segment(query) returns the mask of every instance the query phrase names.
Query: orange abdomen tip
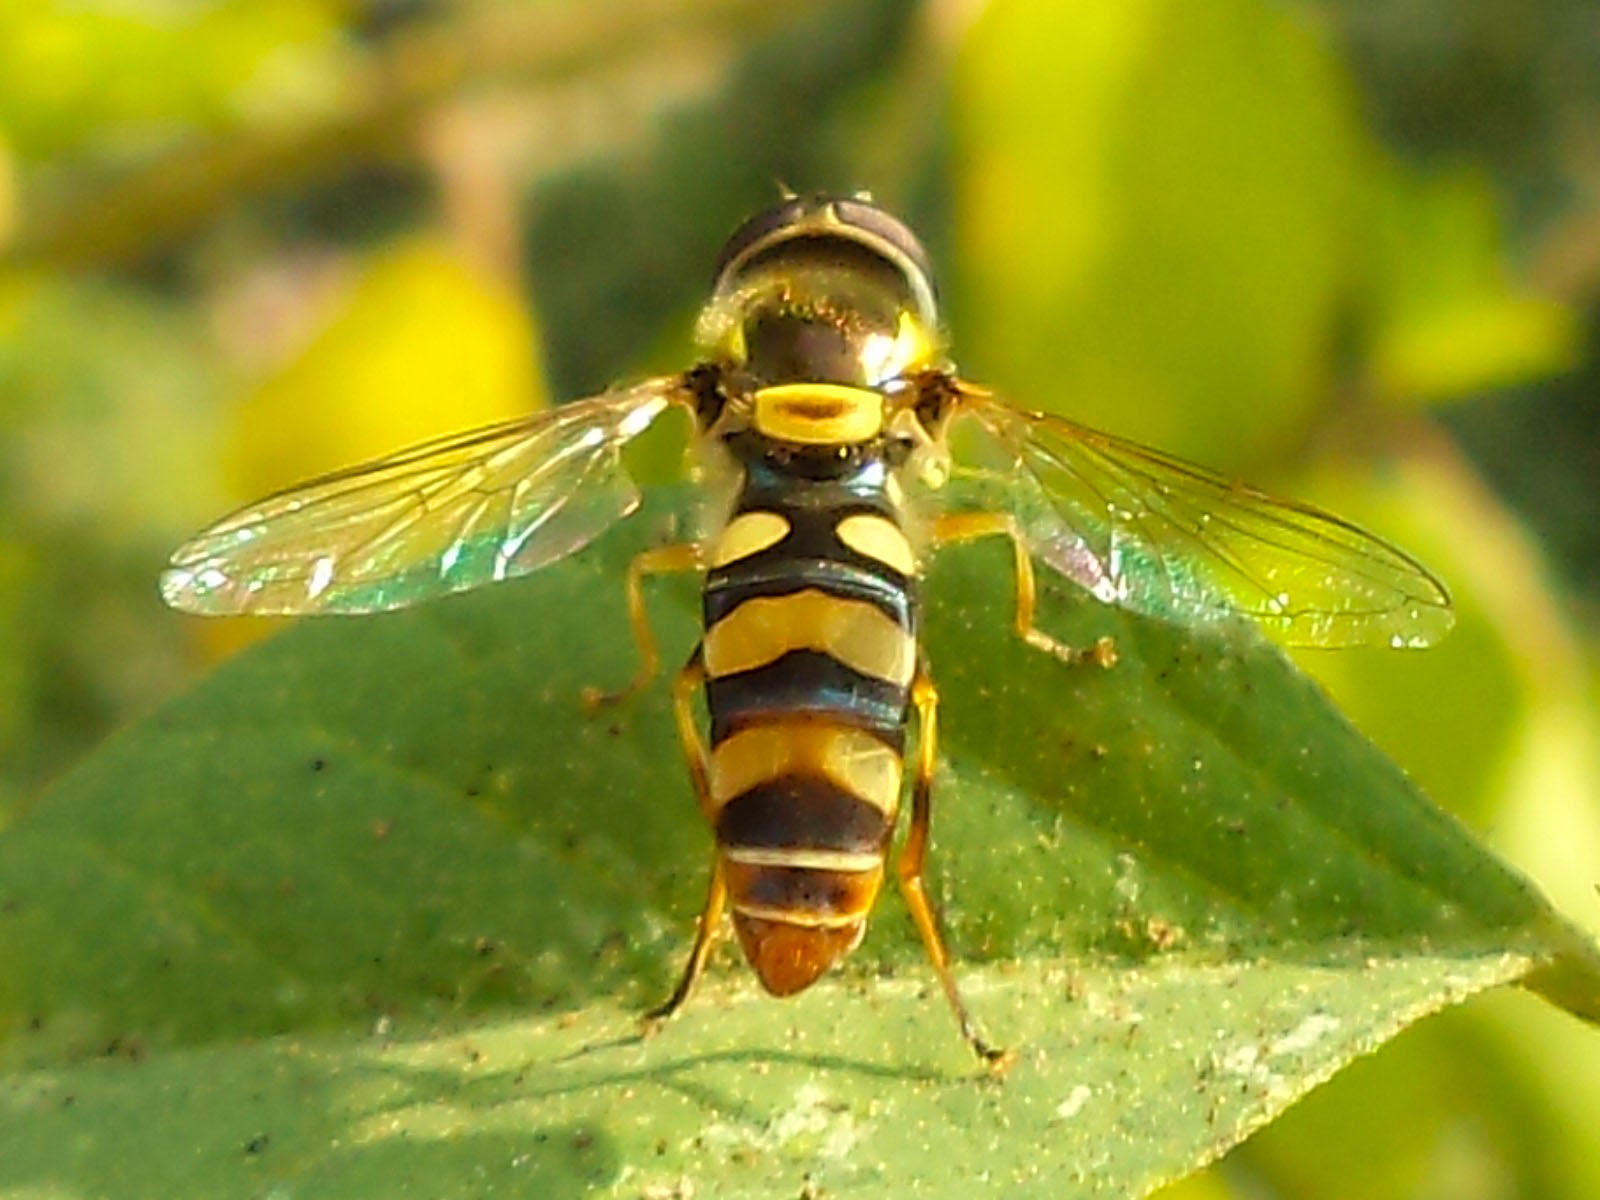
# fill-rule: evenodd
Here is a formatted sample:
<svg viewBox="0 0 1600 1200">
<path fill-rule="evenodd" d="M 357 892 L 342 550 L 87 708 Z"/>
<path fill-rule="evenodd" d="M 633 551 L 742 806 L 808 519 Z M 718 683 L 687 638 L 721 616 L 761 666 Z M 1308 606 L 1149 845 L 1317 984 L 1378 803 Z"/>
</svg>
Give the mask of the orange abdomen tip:
<svg viewBox="0 0 1600 1200">
<path fill-rule="evenodd" d="M 745 956 L 766 990 L 776 996 L 787 996 L 807 988 L 835 963 L 858 945 L 864 933 L 864 919 L 834 928 L 799 925 L 734 913 L 734 926 Z"/>
</svg>

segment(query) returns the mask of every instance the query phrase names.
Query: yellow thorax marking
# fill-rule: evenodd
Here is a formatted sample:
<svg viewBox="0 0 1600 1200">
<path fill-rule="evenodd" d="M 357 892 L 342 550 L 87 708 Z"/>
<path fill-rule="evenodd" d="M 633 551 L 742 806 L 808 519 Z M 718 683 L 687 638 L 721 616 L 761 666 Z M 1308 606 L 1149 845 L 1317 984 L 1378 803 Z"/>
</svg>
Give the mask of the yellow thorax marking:
<svg viewBox="0 0 1600 1200">
<path fill-rule="evenodd" d="M 883 563 L 902 575 L 910 576 L 915 573 L 916 565 L 912 548 L 904 533 L 890 520 L 880 515 L 856 513 L 846 517 L 836 525 L 836 534 L 842 543 L 855 552 Z"/>
<path fill-rule="evenodd" d="M 771 547 L 788 535 L 791 527 L 789 521 L 780 514 L 763 510 L 755 510 L 740 514 L 729 522 L 717 538 L 711 561 L 711 567 L 719 567 L 756 554 Z"/>
<path fill-rule="evenodd" d="M 821 652 L 865 675 L 904 686 L 914 675 L 915 645 L 910 635 L 877 606 L 865 600 L 842 599 L 812 587 L 792 594 L 746 599 L 708 630 L 704 637 L 703 654 L 706 670 L 714 679 L 765 666 L 798 649 Z"/>
<path fill-rule="evenodd" d="M 876 391 L 839 384 L 797 383 L 771 386 L 757 391 L 754 396 L 754 427 L 759 434 L 776 440 L 807 445 L 848 445 L 864 442 L 878 435 L 883 427 L 883 396 Z"/>
</svg>

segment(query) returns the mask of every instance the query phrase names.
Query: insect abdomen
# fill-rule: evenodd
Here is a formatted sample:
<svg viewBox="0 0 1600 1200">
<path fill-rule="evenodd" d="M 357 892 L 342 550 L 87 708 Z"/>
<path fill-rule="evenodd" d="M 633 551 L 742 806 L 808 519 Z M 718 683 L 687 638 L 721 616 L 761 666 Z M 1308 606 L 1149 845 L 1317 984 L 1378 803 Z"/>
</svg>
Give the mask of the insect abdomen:
<svg viewBox="0 0 1600 1200">
<path fill-rule="evenodd" d="M 883 499 L 836 483 L 790 486 L 779 493 L 747 492 L 717 545 L 706 587 L 704 649 L 712 746 L 710 773 L 719 851 L 740 944 L 766 989 L 779 996 L 801 990 L 859 942 L 880 884 L 899 799 L 910 684 L 916 664 L 914 572 L 908 544 Z"/>
</svg>

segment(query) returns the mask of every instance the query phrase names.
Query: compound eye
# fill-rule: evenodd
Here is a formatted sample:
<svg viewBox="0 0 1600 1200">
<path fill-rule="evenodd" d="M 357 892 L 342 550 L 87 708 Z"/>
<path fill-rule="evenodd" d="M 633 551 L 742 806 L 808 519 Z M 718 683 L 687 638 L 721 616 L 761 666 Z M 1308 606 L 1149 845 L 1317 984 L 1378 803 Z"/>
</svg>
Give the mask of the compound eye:
<svg viewBox="0 0 1600 1200">
<path fill-rule="evenodd" d="M 713 279 L 720 282 L 728 268 L 789 230 L 808 237 L 834 237 L 863 242 L 882 254 L 885 248 L 901 259 L 901 270 L 910 269 L 921 275 L 932 298 L 933 276 L 931 261 L 921 242 L 906 224 L 867 198 L 819 196 L 789 198 L 747 219 L 727 240 L 716 262 Z"/>
<path fill-rule="evenodd" d="M 765 240 L 775 233 L 796 224 L 816 207 L 815 201 L 800 197 L 793 197 L 754 215 L 737 228 L 725 244 L 715 265 L 713 279 L 720 279 L 727 266 L 741 256 L 753 246 Z"/>
<path fill-rule="evenodd" d="M 931 261 L 924 247 L 911 229 L 896 217 L 870 201 L 856 198 L 831 200 L 833 209 L 840 222 L 859 229 L 886 243 L 912 263 L 926 278 L 931 280 L 933 276 Z"/>
</svg>

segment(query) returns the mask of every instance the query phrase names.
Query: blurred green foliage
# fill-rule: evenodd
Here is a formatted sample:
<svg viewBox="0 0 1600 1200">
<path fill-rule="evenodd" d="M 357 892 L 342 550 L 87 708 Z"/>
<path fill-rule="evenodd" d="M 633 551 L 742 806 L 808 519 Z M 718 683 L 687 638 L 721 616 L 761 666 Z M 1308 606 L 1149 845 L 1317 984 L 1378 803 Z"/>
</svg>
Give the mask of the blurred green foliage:
<svg viewBox="0 0 1600 1200">
<path fill-rule="evenodd" d="M 1600 201 L 1588 156 L 1600 116 L 1600 33 L 1586 0 L 1407 0 L 1403 3 L 1137 0 L 763 4 L 750 0 L 544 2 L 16 2 L 0 4 L 0 822 L 114 727 L 176 692 L 245 634 L 164 613 L 152 584 L 167 547 L 230 504 L 344 458 L 589 390 L 688 354 L 684 334 L 720 238 L 782 182 L 798 188 L 868 188 L 919 226 L 941 264 L 957 354 L 967 372 L 1033 406 L 1057 409 L 1332 506 L 1420 553 L 1455 589 L 1463 620 L 1450 642 L 1427 655 L 1322 655 L 1304 660 L 1368 734 L 1591 928 L 1600 866 L 1600 750 L 1596 721 L 1600 387 Z M 1593 1197 L 1600 1151 L 1586 1115 L 1600 1109 L 1600 1053 L 1593 1035 L 1510 997 L 1440 1018 L 1327 1087 L 1187 1189 L 1211 1195 L 1329 1195 L 1359 1162 L 1364 1195 Z"/>
</svg>

